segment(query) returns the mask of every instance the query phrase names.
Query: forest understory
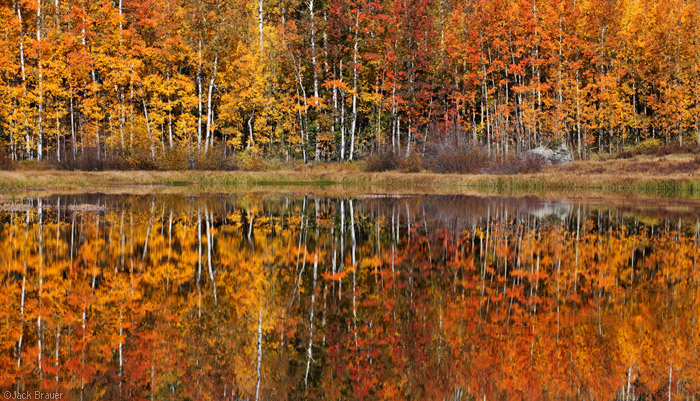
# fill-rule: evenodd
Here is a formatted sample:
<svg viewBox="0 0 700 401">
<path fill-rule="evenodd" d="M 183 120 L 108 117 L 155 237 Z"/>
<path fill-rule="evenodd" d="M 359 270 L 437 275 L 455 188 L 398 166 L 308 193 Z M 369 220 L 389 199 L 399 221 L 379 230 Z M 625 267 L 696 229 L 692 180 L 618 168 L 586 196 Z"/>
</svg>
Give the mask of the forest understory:
<svg viewBox="0 0 700 401">
<path fill-rule="evenodd" d="M 373 171 L 375 160 L 363 160 L 350 163 L 285 164 L 280 162 L 265 164 L 263 169 L 257 171 L 243 170 L 230 171 L 210 170 L 152 170 L 58 171 L 51 169 L 50 165 L 20 164 L 13 170 L 0 171 L 0 192 L 7 196 L 18 190 L 59 192 L 76 191 L 118 192 L 122 191 L 137 192 L 158 190 L 176 193 L 223 193 L 232 190 L 268 191 L 272 189 L 307 193 L 342 194 L 368 194 L 379 192 L 387 194 L 432 193 L 452 194 L 474 192 L 514 193 L 544 195 L 597 197 L 603 195 L 627 195 L 676 198 L 700 198 L 700 152 L 667 153 L 668 147 L 653 152 L 637 153 L 631 151 L 584 161 L 576 161 L 565 166 L 550 166 L 538 165 L 537 169 L 525 172 L 485 170 L 469 174 L 457 173 L 437 173 L 425 169 L 415 170 L 406 167 L 383 171 Z"/>
</svg>

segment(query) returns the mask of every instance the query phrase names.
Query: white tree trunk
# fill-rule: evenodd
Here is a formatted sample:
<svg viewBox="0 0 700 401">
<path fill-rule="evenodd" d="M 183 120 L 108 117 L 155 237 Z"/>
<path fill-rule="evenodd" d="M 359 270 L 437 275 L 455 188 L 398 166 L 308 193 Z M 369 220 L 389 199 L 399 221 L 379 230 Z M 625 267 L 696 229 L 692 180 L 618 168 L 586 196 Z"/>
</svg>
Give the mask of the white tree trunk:
<svg viewBox="0 0 700 401">
<path fill-rule="evenodd" d="M 263 4 L 263 0 L 259 0 L 258 9 L 258 13 L 259 35 L 259 41 L 261 57 L 264 49 L 263 44 L 263 38 L 264 40 L 263 33 L 264 23 Z"/>
<path fill-rule="evenodd" d="M 311 26 L 311 42 L 312 64 L 313 74 L 314 96 L 314 103 L 317 114 L 319 111 L 319 102 L 318 81 L 317 62 L 316 58 L 315 35 L 314 0 L 309 0 L 308 5 L 310 14 Z M 318 162 L 319 160 L 319 144 L 318 146 L 320 129 L 319 120 L 317 117 L 316 122 L 316 134 L 315 143 L 314 160 Z"/>
<path fill-rule="evenodd" d="M 202 79 L 201 75 L 202 65 L 202 41 L 200 37 L 198 44 L 198 67 L 197 74 L 198 98 L 198 114 L 197 135 L 197 149 L 200 150 L 201 148 L 202 132 Z"/>
<path fill-rule="evenodd" d="M 340 128 L 341 134 L 340 153 L 340 157 L 341 161 L 345 161 L 345 99 L 345 91 L 341 88 L 341 98 L 340 105 L 341 109 Z M 343 64 L 341 59 L 340 64 L 339 76 L 341 83 L 343 80 Z"/>
<path fill-rule="evenodd" d="M 213 74 L 210 81 L 208 93 L 207 108 L 207 122 L 206 129 L 205 150 L 205 154 L 208 150 L 212 126 L 211 122 L 213 117 L 212 104 L 212 100 L 214 84 L 216 77 L 217 73 L 218 57 L 218 53 L 215 58 L 213 70 Z"/>
<path fill-rule="evenodd" d="M 143 105 L 144 109 L 144 113 L 146 122 L 147 131 L 149 135 L 149 139 L 150 145 L 151 150 L 152 160 L 155 160 L 155 153 L 153 141 L 152 132 L 150 127 L 150 123 L 148 113 L 147 104 L 145 98 L 145 94 L 142 100 Z"/>
<path fill-rule="evenodd" d="M 56 152 L 57 159 L 60 163 L 61 159 L 60 146 L 61 146 L 60 133 L 60 123 L 59 116 L 58 107 L 56 107 L 56 137 L 57 141 Z"/>
<path fill-rule="evenodd" d="M 358 76 L 357 71 L 358 45 L 358 40 L 359 20 L 360 12 L 358 7 L 355 24 L 354 50 L 353 59 L 353 95 L 352 112 L 353 114 L 352 119 L 351 134 L 350 149 L 349 160 L 352 161 L 354 154 L 354 146 L 356 130 L 357 118 L 357 80 Z"/>
<path fill-rule="evenodd" d="M 20 29 L 19 33 L 20 43 L 20 64 L 22 76 L 22 80 L 24 95 L 23 99 L 27 98 L 26 78 L 25 65 L 24 48 L 22 26 L 23 21 L 21 11 L 21 2 L 18 0 L 17 5 L 17 10 L 18 18 Z M 28 120 L 25 111 L 23 111 L 25 123 L 25 146 L 27 158 L 31 159 L 32 155 L 30 141 L 30 133 Z"/>
</svg>

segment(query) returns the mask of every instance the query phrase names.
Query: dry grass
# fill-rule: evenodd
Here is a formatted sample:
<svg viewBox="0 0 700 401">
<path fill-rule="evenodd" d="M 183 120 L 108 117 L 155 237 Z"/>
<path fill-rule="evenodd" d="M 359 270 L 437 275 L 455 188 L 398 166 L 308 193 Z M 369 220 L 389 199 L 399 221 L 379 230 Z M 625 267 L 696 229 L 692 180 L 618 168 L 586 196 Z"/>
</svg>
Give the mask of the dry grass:
<svg viewBox="0 0 700 401">
<path fill-rule="evenodd" d="M 700 157 L 695 155 L 682 154 L 658 157 L 636 156 L 634 158 L 576 162 L 561 169 L 558 173 L 562 175 L 577 175 L 586 181 L 597 180 L 606 180 L 616 182 L 627 182 L 631 180 L 635 182 L 655 180 L 697 180 L 700 176 Z M 548 169 L 549 174 L 557 173 L 556 169 Z"/>
<path fill-rule="evenodd" d="M 547 167 L 541 171 L 527 174 L 505 175 L 486 174 L 466 175 L 454 174 L 386 172 L 364 173 L 362 163 L 346 164 L 323 164 L 269 172 L 177 171 L 105 171 L 101 172 L 63 171 L 0 171 L 0 190 L 6 193 L 19 190 L 70 191 L 98 191 L 126 189 L 150 192 L 164 188 L 178 193 L 189 192 L 225 193 L 233 191 L 282 189 L 295 192 L 303 192 L 313 188 L 335 193 L 391 193 L 411 191 L 433 193 L 462 193 L 474 190 L 489 192 L 577 192 L 581 190 L 603 192 L 620 192 L 683 197 L 700 197 L 700 159 L 695 155 L 673 155 L 664 157 L 646 156 L 635 156 L 635 158 L 576 162 L 564 167 Z"/>
</svg>

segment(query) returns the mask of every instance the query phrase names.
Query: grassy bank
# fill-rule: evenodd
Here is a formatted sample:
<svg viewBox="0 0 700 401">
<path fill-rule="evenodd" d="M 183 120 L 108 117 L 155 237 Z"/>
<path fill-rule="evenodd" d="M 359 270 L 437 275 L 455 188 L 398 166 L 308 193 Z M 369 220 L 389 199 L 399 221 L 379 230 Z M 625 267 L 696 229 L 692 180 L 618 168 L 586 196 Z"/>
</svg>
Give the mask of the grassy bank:
<svg viewBox="0 0 700 401">
<path fill-rule="evenodd" d="M 462 193 L 471 191 L 540 193 L 553 192 L 573 193 L 584 191 L 637 194 L 652 196 L 692 198 L 700 198 L 700 161 L 692 155 L 673 155 L 662 157 L 641 156 L 634 158 L 576 162 L 564 167 L 549 167 L 535 173 L 510 175 L 481 174 L 467 175 L 450 174 L 389 172 L 372 173 L 365 172 L 361 164 L 323 164 L 290 170 L 256 172 L 236 171 L 231 172 L 213 171 L 107 171 L 99 172 L 42 170 L 38 171 L 0 171 L 0 190 L 6 193 L 21 190 L 80 191 L 99 190 L 129 187 L 156 187 L 179 188 L 183 191 L 224 192 L 261 187 L 282 187 L 286 188 L 323 187 L 354 192 L 394 192 L 398 190 L 445 193 Z"/>
</svg>

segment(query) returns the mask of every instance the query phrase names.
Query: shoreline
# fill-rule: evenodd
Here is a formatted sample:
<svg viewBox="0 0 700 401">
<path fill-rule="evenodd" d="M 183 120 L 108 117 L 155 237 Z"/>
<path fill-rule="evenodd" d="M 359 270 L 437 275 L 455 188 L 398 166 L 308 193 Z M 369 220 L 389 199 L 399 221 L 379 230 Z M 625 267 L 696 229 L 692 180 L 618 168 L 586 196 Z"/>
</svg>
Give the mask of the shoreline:
<svg viewBox="0 0 700 401">
<path fill-rule="evenodd" d="M 0 194 L 6 195 L 20 191 L 110 191 L 140 187 L 163 188 L 177 192 L 227 192 L 232 190 L 277 189 L 304 191 L 309 188 L 331 192 L 372 193 L 389 193 L 412 192 L 446 194 L 460 194 L 474 192 L 497 193 L 581 195 L 596 194 L 638 195 L 666 198 L 700 199 L 700 166 L 690 161 L 691 155 L 676 155 L 669 157 L 575 162 L 563 167 L 548 167 L 536 173 L 507 175 L 485 174 L 462 175 L 425 172 L 411 173 L 397 171 L 381 172 L 363 172 L 361 164 L 318 164 L 295 169 L 256 172 L 252 171 L 94 171 L 20 170 L 0 171 Z"/>
</svg>

